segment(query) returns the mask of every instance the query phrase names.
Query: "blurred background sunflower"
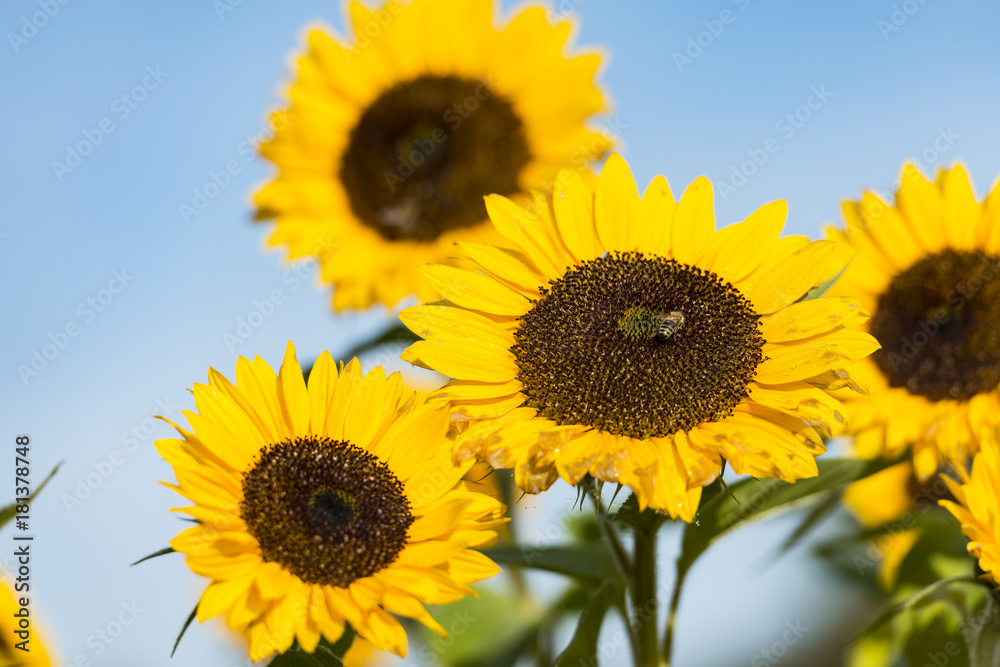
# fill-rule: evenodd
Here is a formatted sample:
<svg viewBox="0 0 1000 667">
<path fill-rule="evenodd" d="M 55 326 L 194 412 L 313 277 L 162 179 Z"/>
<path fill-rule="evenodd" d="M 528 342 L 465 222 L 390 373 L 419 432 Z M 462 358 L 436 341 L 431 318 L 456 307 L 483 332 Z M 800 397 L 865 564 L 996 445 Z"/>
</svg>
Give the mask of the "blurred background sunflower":
<svg viewBox="0 0 1000 667">
<path fill-rule="evenodd" d="M 278 176 L 255 195 L 258 218 L 278 221 L 270 245 L 287 244 L 291 260 L 308 254 L 321 258 L 323 280 L 334 285 L 333 308 L 363 308 L 378 302 L 392 306 L 411 293 L 425 297 L 431 294 L 417 271 L 422 263 L 449 259 L 456 241 L 476 241 L 494 238 L 481 198 L 492 192 L 522 198 L 530 189 L 549 190 L 557 169 L 568 167 L 582 169 L 603 156 L 611 141 L 588 126 L 592 116 L 608 107 L 594 79 L 602 60 L 598 54 L 574 55 L 567 43 L 572 22 L 562 19 L 553 24 L 542 7 L 532 7 L 503 20 L 503 28 L 496 29 L 492 0 L 415 0 L 411 3 L 389 2 L 371 11 L 358 1 L 349 3 L 353 37 L 339 41 L 321 28 L 308 31 L 308 53 L 297 60 L 296 79 L 289 91 L 290 105 L 272 116 L 276 136 L 260 148 L 278 169 Z"/>
<path fill-rule="evenodd" d="M 856 296 L 873 315 L 865 327 L 882 343 L 882 349 L 858 365 L 859 375 L 871 391 L 867 397 L 848 397 L 850 425 L 859 455 L 895 457 L 911 446 L 917 478 L 925 481 L 945 462 L 964 468 L 983 442 L 996 442 L 1000 435 L 1000 188 L 996 187 L 980 202 L 964 166 L 942 168 L 931 182 L 912 164 L 905 165 L 891 203 L 868 191 L 859 202 L 848 201 L 842 206 L 848 229 L 828 228 L 828 236 L 839 243 L 834 266 L 847 266 L 833 293 Z"/>
</svg>

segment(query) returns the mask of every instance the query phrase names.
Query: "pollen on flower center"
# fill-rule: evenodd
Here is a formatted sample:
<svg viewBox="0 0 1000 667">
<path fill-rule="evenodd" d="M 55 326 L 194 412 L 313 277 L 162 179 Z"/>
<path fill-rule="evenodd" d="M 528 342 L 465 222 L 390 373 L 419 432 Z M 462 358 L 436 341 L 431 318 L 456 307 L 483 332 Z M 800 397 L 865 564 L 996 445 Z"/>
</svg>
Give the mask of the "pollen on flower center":
<svg viewBox="0 0 1000 667">
<path fill-rule="evenodd" d="M 747 388 L 763 358 L 763 339 L 759 331 L 759 318 L 744 295 L 709 271 L 663 258 L 635 253 L 615 253 L 582 263 L 553 282 L 520 320 L 513 351 L 520 370 L 518 376 L 527 397 L 526 403 L 557 423 L 586 425 L 605 432 L 637 438 L 660 437 L 723 418 L 748 395 Z M 683 326 L 672 327 L 669 337 L 656 334 L 669 315 L 683 321 Z"/>
<path fill-rule="evenodd" d="M 642 339 L 649 338 L 655 335 L 662 321 L 662 316 L 650 308 L 642 306 L 634 306 L 627 309 L 618 322 L 618 328 L 625 337 L 632 339 Z"/>
<path fill-rule="evenodd" d="M 978 250 L 964 251 L 947 249 L 925 257 L 893 278 L 889 286 L 880 296 L 871 324 L 871 331 L 883 347 L 872 356 L 893 387 L 904 387 L 910 392 L 935 401 L 947 399 L 968 400 L 977 394 L 997 388 L 1000 382 L 1000 259 Z"/>
<path fill-rule="evenodd" d="M 487 219 L 482 196 L 493 193 L 506 195 L 518 192 L 521 171 L 531 161 L 524 125 L 511 103 L 497 94 L 487 82 L 453 76 L 424 75 L 412 80 L 402 82 L 385 91 L 364 112 L 351 133 L 338 170 L 354 214 L 386 240 L 432 241 L 448 230 L 476 225 Z"/>
<path fill-rule="evenodd" d="M 414 520 L 402 484 L 383 462 L 361 448 L 347 442 L 309 436 L 286 441 L 262 448 L 256 462 L 243 478 L 243 498 L 240 508 L 249 533 L 258 541 L 264 560 L 278 563 L 307 583 L 345 587 L 357 579 L 371 575 L 395 561 L 405 544 L 407 531 Z"/>
</svg>

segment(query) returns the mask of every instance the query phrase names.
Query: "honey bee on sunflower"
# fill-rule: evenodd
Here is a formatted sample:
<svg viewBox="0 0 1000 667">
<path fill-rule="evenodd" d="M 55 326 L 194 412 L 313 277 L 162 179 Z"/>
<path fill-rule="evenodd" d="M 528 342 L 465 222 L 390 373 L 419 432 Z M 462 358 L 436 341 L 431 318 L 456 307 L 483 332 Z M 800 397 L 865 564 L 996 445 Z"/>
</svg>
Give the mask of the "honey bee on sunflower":
<svg viewBox="0 0 1000 667">
<path fill-rule="evenodd" d="M 607 152 L 611 141 L 586 125 L 594 114 L 607 110 L 605 98 L 593 81 L 602 59 L 598 54 L 565 55 L 571 23 L 550 24 L 542 6 L 525 8 L 500 29 L 494 27 L 492 0 L 416 0 L 407 4 L 391 1 L 373 13 L 358 2 L 349 3 L 355 42 L 335 39 L 319 28 L 308 32 L 308 52 L 297 61 L 296 81 L 290 86 L 288 107 L 274 115 L 275 137 L 261 146 L 262 155 L 275 164 L 279 173 L 254 196 L 258 218 L 277 221 L 269 245 L 287 245 L 289 259 L 312 255 L 320 257 L 322 280 L 334 286 L 333 309 L 364 308 L 378 302 L 392 306 L 411 293 L 427 299 L 433 292 L 418 274 L 422 263 L 449 261 L 455 241 L 490 242 L 498 239 L 487 217 L 482 197 L 495 192 L 524 202 L 530 189 L 549 190 L 559 168 L 584 168 Z"/>
<path fill-rule="evenodd" d="M 870 192 L 842 206 L 848 229 L 828 228 L 828 237 L 837 242 L 837 257 L 850 264 L 831 293 L 852 295 L 873 317 L 862 326 L 879 340 L 881 349 L 857 365 L 854 372 L 870 389 L 869 396 L 846 403 L 858 453 L 865 458 L 896 457 L 912 447 L 914 467 L 919 480 L 927 480 L 946 462 L 961 470 L 984 443 L 996 443 L 1000 434 L 1000 259 L 1000 188 L 995 187 L 982 203 L 977 201 L 969 177 L 961 164 L 940 171 L 931 182 L 912 165 L 906 164 L 892 204 Z"/>
<path fill-rule="evenodd" d="M 676 202 L 664 177 L 655 178 L 641 199 L 625 160 L 612 154 L 593 189 L 576 172 L 566 171 L 557 179 L 551 204 L 527 210 L 505 196 L 491 195 L 485 203 L 504 245 L 459 243 L 470 269 L 431 264 L 425 273 L 444 301 L 405 309 L 401 321 L 424 339 L 407 348 L 403 358 L 455 378 L 431 397 L 478 421 L 456 440 L 456 459 L 482 458 L 497 468 L 513 468 L 519 488 L 536 494 L 559 478 L 576 485 L 586 476 L 631 487 L 640 503 L 692 522 L 704 486 L 717 479 L 726 460 L 736 472 L 793 481 L 818 474 L 814 457 L 824 452 L 823 438 L 844 430 L 843 406 L 828 391 L 845 387 L 859 388 L 850 367 L 879 347 L 873 337 L 856 329 L 868 314 L 856 300 L 846 297 L 803 298 L 826 274 L 835 244 L 780 234 L 787 214 L 784 201 L 764 205 L 743 222 L 715 231 L 711 183 L 699 177 Z"/>
</svg>

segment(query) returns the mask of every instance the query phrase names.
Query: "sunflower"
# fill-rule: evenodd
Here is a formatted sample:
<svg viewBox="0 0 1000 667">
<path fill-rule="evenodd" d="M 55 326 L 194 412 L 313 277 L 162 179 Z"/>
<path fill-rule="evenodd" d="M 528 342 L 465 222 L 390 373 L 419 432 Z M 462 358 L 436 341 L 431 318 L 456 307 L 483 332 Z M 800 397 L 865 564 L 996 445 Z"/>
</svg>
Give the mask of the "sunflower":
<svg viewBox="0 0 1000 667">
<path fill-rule="evenodd" d="M 1000 191 L 996 187 L 984 203 L 977 203 L 970 181 L 962 165 L 940 170 L 935 182 L 930 182 L 912 165 L 905 165 L 893 206 L 867 191 L 859 202 L 847 201 L 842 207 L 848 230 L 828 229 L 828 238 L 838 241 L 836 266 L 851 262 L 831 293 L 852 294 L 873 316 L 865 326 L 879 341 L 883 348 L 857 365 L 858 377 L 870 387 L 870 395 L 847 404 L 858 453 L 865 458 L 896 457 L 911 446 L 918 478 L 928 480 L 947 461 L 963 468 L 983 441 L 996 441 L 1000 422 L 1000 276 Z"/>
<path fill-rule="evenodd" d="M 193 392 L 198 412 L 185 412 L 192 431 L 175 426 L 183 438 L 158 440 L 157 449 L 173 467 L 179 484 L 169 486 L 195 504 L 176 510 L 190 515 L 198 523 L 172 539 L 171 548 L 186 555 L 186 562 L 194 572 L 211 579 L 196 608 L 199 621 L 222 615 L 229 627 L 245 635 L 253 661 L 288 649 L 294 641 L 312 653 L 322 636 L 334 643 L 348 625 L 376 647 L 405 655 L 406 634 L 394 614 L 415 619 L 439 632 L 445 632 L 427 613 L 424 603 L 448 603 L 474 594 L 467 584 L 492 576 L 499 568 L 472 548 L 493 539 L 504 509 L 500 503 L 461 477 L 472 464 L 452 465 L 447 411 L 413 400 L 412 392 L 405 392 L 398 373 L 387 378 L 380 367 L 363 376 L 356 360 L 339 369 L 325 351 L 313 366 L 307 386 L 290 342 L 278 376 L 262 359 L 238 359 L 235 385 L 211 368 L 208 385 L 195 384 Z"/>
<path fill-rule="evenodd" d="M 995 583 L 1000 583 L 1000 500 L 1000 456 L 996 442 L 990 441 L 974 456 L 969 475 L 962 468 L 957 469 L 964 483 L 960 485 L 948 477 L 944 478 L 956 500 L 940 500 L 940 504 L 950 511 L 961 523 L 961 530 L 969 540 L 968 553 L 978 559 L 980 568 L 991 575 Z"/>
<path fill-rule="evenodd" d="M 16 599 L 14 593 L 6 583 L 0 583 L 0 667 L 49 667 L 54 664 L 38 634 L 37 620 L 33 615 L 30 619 L 29 635 L 26 642 L 24 637 L 15 634 L 25 628 L 19 627 L 19 619 L 16 615 L 22 607 Z M 25 642 L 22 649 L 18 644 Z"/>
<path fill-rule="evenodd" d="M 451 401 L 455 409 L 479 421 L 456 440 L 456 458 L 480 457 L 499 468 L 513 468 L 519 488 L 534 493 L 546 489 L 559 477 L 574 485 L 586 475 L 631 487 L 640 503 L 692 521 L 704 486 L 719 476 L 724 458 L 737 472 L 792 481 L 817 474 L 814 457 L 824 452 L 823 438 L 843 429 L 842 406 L 824 390 L 854 385 L 847 366 L 877 349 L 873 337 L 852 329 L 867 313 L 851 298 L 821 298 L 797 302 L 821 278 L 834 247 L 831 242 L 779 236 L 787 211 L 783 201 L 764 205 L 743 222 L 715 232 L 711 184 L 703 177 L 695 181 L 676 204 L 664 177 L 654 179 L 641 200 L 624 159 L 611 155 L 593 192 L 575 171 L 563 171 L 556 183 L 552 206 L 530 212 L 501 195 L 486 198 L 490 218 L 511 248 L 472 243 L 459 244 L 477 271 L 433 264 L 425 274 L 446 301 L 404 309 L 400 319 L 423 338 L 404 352 L 404 358 L 456 378 L 430 399 Z"/>
<path fill-rule="evenodd" d="M 276 135 L 260 151 L 280 169 L 276 177 L 254 196 L 259 219 L 276 218 L 278 224 L 268 243 L 288 246 L 290 258 L 316 254 L 322 262 L 322 280 L 334 285 L 333 308 L 364 308 L 376 302 L 392 305 L 411 293 L 428 296 L 431 289 L 418 277 L 421 263 L 447 261 L 456 240 L 496 240 L 481 199 L 492 192 L 524 199 L 529 189 L 548 189 L 560 167 L 582 168 L 608 151 L 610 140 L 584 126 L 589 117 L 605 109 L 604 97 L 593 81 L 601 60 L 597 53 L 568 57 L 563 53 L 572 26 L 567 22 L 550 25 L 542 7 L 528 7 L 498 31 L 492 26 L 492 1 L 415 0 L 407 6 L 393 1 L 373 13 L 357 2 L 349 4 L 355 44 L 341 43 L 320 29 L 308 32 L 308 52 L 298 60 L 298 75 L 290 90 L 290 106 L 272 117 Z"/>
</svg>

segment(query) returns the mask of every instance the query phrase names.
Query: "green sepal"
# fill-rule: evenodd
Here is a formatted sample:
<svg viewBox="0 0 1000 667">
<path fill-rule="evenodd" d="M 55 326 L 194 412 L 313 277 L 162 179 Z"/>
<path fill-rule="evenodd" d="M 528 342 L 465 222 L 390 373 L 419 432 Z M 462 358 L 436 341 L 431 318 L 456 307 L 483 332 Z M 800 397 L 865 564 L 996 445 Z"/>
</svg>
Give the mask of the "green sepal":
<svg viewBox="0 0 1000 667">
<path fill-rule="evenodd" d="M 196 617 L 197 613 L 197 604 L 187 618 L 179 634 L 176 639 L 171 652 L 171 657 L 173 657 L 183 636 L 190 625 Z"/>
<path fill-rule="evenodd" d="M 826 280 L 822 281 L 815 287 L 806 292 L 799 300 L 799 302 L 807 301 L 819 298 L 825 296 L 841 276 L 845 273 L 851 262 L 849 260 L 836 275 Z"/>
<path fill-rule="evenodd" d="M 138 560 L 131 564 L 133 566 L 148 560 L 164 555 L 176 552 L 172 547 L 166 547 L 148 555 Z"/>
</svg>

